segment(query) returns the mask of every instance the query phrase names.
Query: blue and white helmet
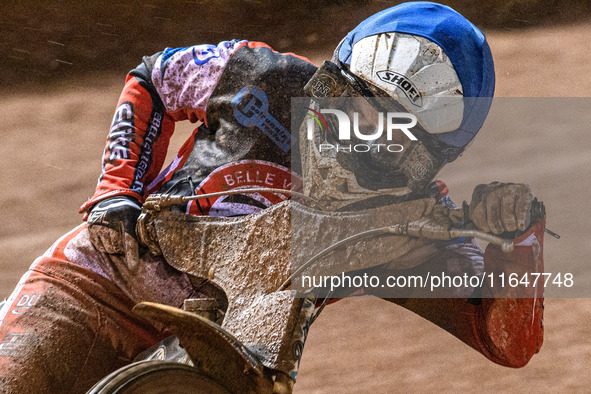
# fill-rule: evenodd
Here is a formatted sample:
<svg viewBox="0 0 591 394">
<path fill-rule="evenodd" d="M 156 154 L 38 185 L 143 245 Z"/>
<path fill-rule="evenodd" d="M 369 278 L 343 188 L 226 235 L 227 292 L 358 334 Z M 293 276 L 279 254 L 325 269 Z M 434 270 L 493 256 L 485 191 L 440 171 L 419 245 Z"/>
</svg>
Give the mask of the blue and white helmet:
<svg viewBox="0 0 591 394">
<path fill-rule="evenodd" d="M 494 92 L 495 78 L 492 55 L 484 34 L 464 17 L 449 7 L 430 2 L 409 2 L 387 9 L 372 16 L 361 23 L 342 40 L 333 56 L 333 62 L 346 65 L 353 74 L 383 90 L 396 99 L 410 112 L 416 115 L 421 126 L 453 154 L 445 154 L 447 163 L 456 158 L 481 128 L 489 111 Z"/>
</svg>

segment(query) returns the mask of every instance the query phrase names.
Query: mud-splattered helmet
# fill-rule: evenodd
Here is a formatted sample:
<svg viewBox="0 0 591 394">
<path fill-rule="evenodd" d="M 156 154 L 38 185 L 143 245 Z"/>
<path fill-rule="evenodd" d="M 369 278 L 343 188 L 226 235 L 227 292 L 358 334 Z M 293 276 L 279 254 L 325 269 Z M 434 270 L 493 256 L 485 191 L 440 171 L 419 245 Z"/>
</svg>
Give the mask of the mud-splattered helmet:
<svg viewBox="0 0 591 394">
<path fill-rule="evenodd" d="M 370 17 L 361 23 L 344 38 L 335 51 L 333 59 L 348 67 L 351 72 L 362 79 L 384 90 L 397 99 L 411 112 L 415 114 L 424 128 L 429 132 L 437 135 L 438 139 L 456 148 L 464 148 L 481 127 L 488 113 L 494 92 L 495 76 L 492 55 L 484 34 L 464 17 L 449 7 L 430 2 L 409 2 L 387 9 Z"/>
<path fill-rule="evenodd" d="M 396 163 L 400 168 L 399 175 L 407 178 L 409 187 L 414 190 L 423 189 L 444 165 L 456 159 L 481 128 L 489 111 L 494 92 L 495 78 L 492 56 L 484 34 L 464 17 L 449 7 L 429 2 L 409 2 L 387 9 L 372 16 L 361 23 L 342 40 L 336 49 L 331 62 L 326 62 L 307 86 L 307 90 L 311 96 L 322 97 L 311 90 L 316 86 L 322 86 L 323 72 L 337 73 L 362 96 L 388 96 L 394 98 L 406 111 L 415 115 L 418 121 L 417 136 L 421 143 L 420 148 L 408 153 L 402 162 Z M 336 87 L 336 94 L 325 94 L 333 96 L 346 95 Z M 418 173 L 420 178 L 413 180 Z"/>
</svg>

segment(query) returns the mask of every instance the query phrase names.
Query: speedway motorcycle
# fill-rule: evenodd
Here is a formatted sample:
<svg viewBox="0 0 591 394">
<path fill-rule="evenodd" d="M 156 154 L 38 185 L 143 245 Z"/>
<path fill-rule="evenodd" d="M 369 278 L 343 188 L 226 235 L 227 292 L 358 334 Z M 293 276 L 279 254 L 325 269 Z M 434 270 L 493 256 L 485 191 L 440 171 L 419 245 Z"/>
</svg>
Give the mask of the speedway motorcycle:
<svg viewBox="0 0 591 394">
<path fill-rule="evenodd" d="M 291 393 L 307 333 L 331 294 L 321 293 L 302 281 L 303 275 L 338 275 L 388 264 L 404 266 L 405 257 L 418 247 L 461 237 L 474 237 L 497 244 L 507 253 L 513 249 L 512 241 L 471 229 L 468 204 L 456 210 L 437 204 L 435 198 L 426 198 L 357 211 L 328 212 L 309 198 L 292 191 L 259 188 L 236 190 L 199 196 L 151 195 L 145 203 L 137 227 L 139 239 L 154 254 L 163 256 L 170 265 L 188 275 L 201 296 L 186 300 L 182 309 L 143 301 L 135 306 L 134 313 L 170 331 L 173 336 L 138 356 L 137 361 L 111 374 L 96 384 L 88 393 Z M 292 194 L 290 199 L 253 214 L 237 217 L 217 217 L 188 215 L 172 208 L 190 200 L 237 193 L 262 193 Z M 534 200 L 531 210 L 531 223 L 544 218 L 544 205 Z"/>
</svg>

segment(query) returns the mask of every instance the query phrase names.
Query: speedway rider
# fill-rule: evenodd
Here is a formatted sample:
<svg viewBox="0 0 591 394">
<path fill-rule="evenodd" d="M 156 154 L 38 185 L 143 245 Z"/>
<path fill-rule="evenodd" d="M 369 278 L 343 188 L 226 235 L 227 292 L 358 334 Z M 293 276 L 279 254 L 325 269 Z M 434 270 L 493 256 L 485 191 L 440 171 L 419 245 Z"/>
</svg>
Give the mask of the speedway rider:
<svg viewBox="0 0 591 394">
<path fill-rule="evenodd" d="M 135 224 L 147 195 L 157 192 L 192 195 L 214 192 L 245 186 L 289 189 L 297 174 L 291 171 L 290 128 L 290 98 L 305 96 L 304 87 L 318 69 L 306 59 L 293 54 L 280 54 L 264 43 L 235 39 L 217 44 L 171 49 L 144 58 L 141 64 L 130 72 L 116 108 L 103 157 L 102 171 L 94 196 L 81 207 L 88 220 L 61 238 L 32 265 L 0 312 L 0 392 L 80 392 L 88 389 L 92 384 L 163 338 L 162 332 L 132 315 L 131 308 L 142 300 L 178 306 L 194 291 L 186 276 L 167 265 L 164 259 L 140 252 L 135 234 Z M 443 203 L 450 201 L 444 183 L 429 184 L 442 166 L 458 157 L 483 124 L 494 90 L 494 69 L 490 51 L 483 33 L 451 8 L 428 2 L 410 2 L 382 11 L 363 22 L 338 45 L 332 63 L 348 75 L 361 92 L 380 92 L 397 99 L 412 112 L 408 97 L 401 85 L 379 78 L 375 64 L 413 84 L 424 98 L 443 91 L 459 98 L 482 98 L 475 106 L 466 101 L 444 130 L 437 130 L 426 113 L 415 112 L 425 131 L 421 135 L 425 154 L 435 163 L 427 177 L 413 185 L 409 175 L 412 162 L 398 163 L 397 182 L 413 190 L 406 198 L 424 197 L 427 189 Z M 542 344 L 542 299 L 482 299 L 400 299 L 392 300 L 433 321 L 498 364 L 515 367 L 524 366 Z M 493 233 L 521 230 L 514 252 L 506 254 L 490 244 L 484 253 L 470 240 L 449 247 L 445 255 L 446 263 L 494 271 L 510 267 L 541 268 L 543 221 L 526 227 L 527 212 L 533 197 L 527 185 L 495 183 L 476 187 L 471 205 L 471 218 L 480 230 Z M 190 214 L 228 216 L 252 213 L 283 200 L 278 194 L 263 193 L 228 196 L 188 203 L 183 209 Z M 168 167 L 161 171 L 175 122 L 186 120 L 201 123 Z M 258 111 L 263 121 L 252 121 L 252 111 Z"/>
</svg>

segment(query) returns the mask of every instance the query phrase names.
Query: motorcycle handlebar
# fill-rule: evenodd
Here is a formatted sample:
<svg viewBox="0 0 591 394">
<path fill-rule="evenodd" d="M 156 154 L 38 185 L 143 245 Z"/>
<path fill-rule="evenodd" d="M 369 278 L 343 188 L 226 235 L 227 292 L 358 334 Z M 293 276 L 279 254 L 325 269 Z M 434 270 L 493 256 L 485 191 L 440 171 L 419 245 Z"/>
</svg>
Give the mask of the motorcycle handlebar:
<svg viewBox="0 0 591 394">
<path fill-rule="evenodd" d="M 464 201 L 462 208 L 456 209 L 457 216 L 462 218 L 459 228 L 439 228 L 431 226 L 427 227 L 425 222 L 399 224 L 379 229 L 374 229 L 386 233 L 416 237 L 446 240 L 464 237 L 474 237 L 499 246 L 506 252 L 511 252 L 514 247 L 512 240 L 519 236 L 524 232 L 507 232 L 497 235 L 483 232 L 476 229 L 469 215 L 469 204 Z M 192 200 L 232 194 L 263 191 L 294 195 L 304 198 L 302 194 L 289 190 L 265 188 L 246 188 L 195 196 L 157 195 L 149 196 L 143 208 L 149 210 L 159 211 L 160 209 Z M 545 208 L 543 203 L 534 198 L 529 211 L 526 228 L 529 228 L 532 223 L 536 223 L 545 218 Z M 556 238 L 561 237 L 552 231 L 545 231 Z M 319 205 L 318 202 L 306 197 L 308 201 L 314 205 Z"/>
</svg>

